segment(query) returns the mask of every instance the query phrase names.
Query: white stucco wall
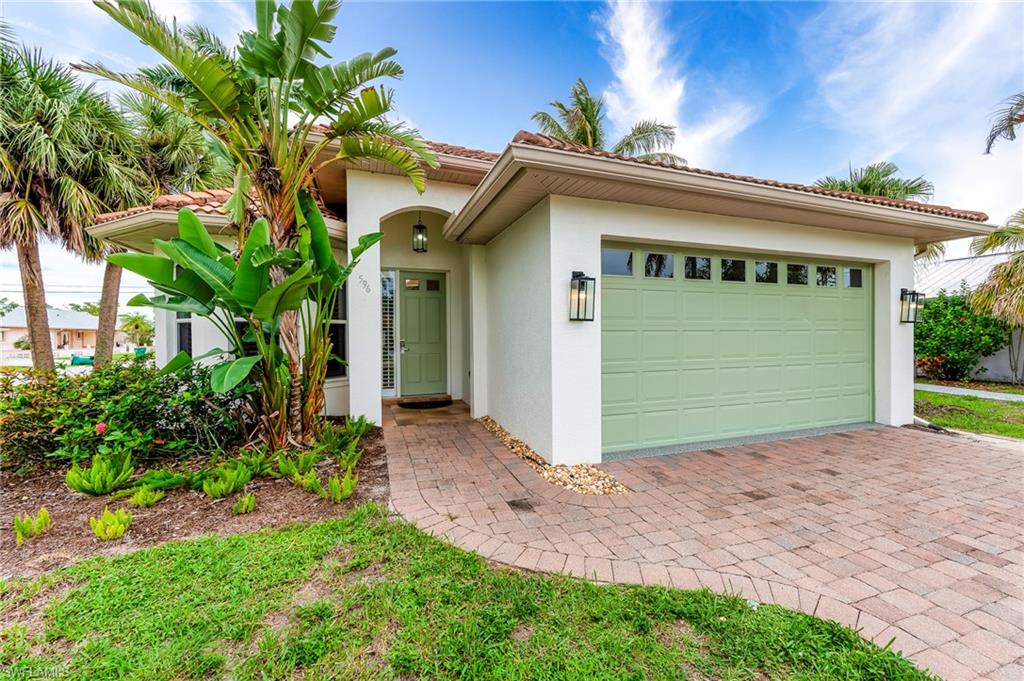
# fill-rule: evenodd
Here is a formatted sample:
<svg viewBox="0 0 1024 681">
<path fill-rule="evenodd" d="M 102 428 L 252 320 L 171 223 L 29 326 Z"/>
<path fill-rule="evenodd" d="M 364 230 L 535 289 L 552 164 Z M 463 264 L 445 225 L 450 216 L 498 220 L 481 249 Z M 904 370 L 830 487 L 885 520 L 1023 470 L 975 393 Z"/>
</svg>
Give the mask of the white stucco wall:
<svg viewBox="0 0 1024 681">
<path fill-rule="evenodd" d="M 363 415 L 378 423 L 382 420 L 381 398 L 382 385 L 380 272 L 383 264 L 398 265 L 402 263 L 387 263 L 386 258 L 397 257 L 402 246 L 402 231 L 406 234 L 405 247 L 411 255 L 411 223 L 407 230 L 395 231 L 394 251 L 390 246 L 391 240 L 385 229 L 387 244 L 364 253 L 348 284 L 350 410 L 352 414 Z M 382 221 L 399 212 L 421 209 L 437 209 L 450 213 L 461 208 L 473 190 L 471 186 L 431 181 L 421 196 L 407 178 L 350 170 L 346 174 L 348 243 L 355 243 L 359 236 L 380 230 Z M 442 239 L 432 233 L 429 241 L 431 249 L 437 248 L 439 255 L 445 253 Z M 458 340 L 460 373 L 462 361 L 462 341 Z M 461 372 L 459 380 L 452 383 L 461 391 Z M 422 264 L 430 259 L 416 261 Z"/>
<path fill-rule="evenodd" d="M 992 356 L 982 358 L 977 371 L 975 373 L 976 378 L 983 380 L 1006 382 L 1012 382 L 1014 377 L 1011 370 L 1008 347 L 1004 347 Z M 1012 342 L 1015 348 L 1019 346 L 1024 331 L 1018 330 L 1012 334 Z"/>
<path fill-rule="evenodd" d="M 486 246 L 487 368 L 486 386 L 488 414 L 510 432 L 526 442 L 539 454 L 550 461 L 553 455 L 552 360 L 551 295 L 549 204 L 546 199 L 532 209 Z"/>
</svg>

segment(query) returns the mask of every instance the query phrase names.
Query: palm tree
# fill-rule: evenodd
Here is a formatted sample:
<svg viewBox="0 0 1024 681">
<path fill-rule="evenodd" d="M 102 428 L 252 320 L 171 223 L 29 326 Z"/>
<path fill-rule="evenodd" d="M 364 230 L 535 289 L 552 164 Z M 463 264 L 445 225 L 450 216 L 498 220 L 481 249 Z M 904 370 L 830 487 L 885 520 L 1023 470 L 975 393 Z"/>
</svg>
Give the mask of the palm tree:
<svg viewBox="0 0 1024 681">
<path fill-rule="evenodd" d="M 663 161 L 682 165 L 686 165 L 686 160 L 665 150 L 671 148 L 675 140 L 675 127 L 652 120 L 637 121 L 624 137 L 608 148 L 605 128 L 604 97 L 593 97 L 582 77 L 571 88 L 568 104 L 558 100 L 550 102 L 554 115 L 545 111 L 536 111 L 531 119 L 539 125 L 540 133 L 587 147 L 609 151 L 616 154 L 647 160 Z"/>
<path fill-rule="evenodd" d="M 148 317 L 141 313 L 128 313 L 120 317 L 121 323 L 119 330 L 126 334 L 131 343 L 137 346 L 147 346 L 151 344 L 154 333 L 154 326 L 152 321 Z"/>
<path fill-rule="evenodd" d="M 985 154 L 989 153 L 998 139 L 1015 140 L 1017 126 L 1024 125 L 1024 91 L 1011 96 L 1005 102 L 1004 107 L 996 112 L 993 118 L 993 124 L 986 141 Z"/>
<path fill-rule="evenodd" d="M 17 249 L 34 368 L 52 372 L 54 365 L 38 245 L 39 237 L 54 240 L 73 252 L 86 256 L 97 246 L 83 230 L 102 211 L 145 200 L 139 173 L 129 162 L 123 118 L 102 95 L 78 83 L 68 68 L 43 57 L 39 51 L 12 48 L 0 50 L 0 89 L 5 93 L 0 103 L 0 247 Z"/>
<path fill-rule="evenodd" d="M 1009 259 L 995 266 L 991 271 L 987 280 L 972 293 L 970 300 L 975 309 L 1005 321 L 1012 329 L 1008 348 L 1011 370 L 1016 383 L 1024 379 L 1024 361 L 1024 335 L 1021 331 L 1024 326 L 1024 210 L 1019 210 L 1004 225 L 985 236 L 976 238 L 971 245 L 972 253 L 981 254 L 1002 251 L 1013 253 Z M 1017 335 L 1017 343 L 1013 342 L 1014 330 Z"/>
<path fill-rule="evenodd" d="M 127 116 L 130 128 L 133 159 L 141 166 L 148 184 L 147 188 L 153 195 L 177 193 L 230 186 L 232 179 L 231 164 L 217 141 L 211 138 L 193 121 L 151 98 L 134 92 L 122 94 L 119 98 L 120 109 Z M 96 367 L 108 363 L 112 358 L 118 311 L 118 305 L 122 268 L 106 260 L 105 256 L 120 249 L 109 246 L 96 252 L 94 259 L 105 262 L 95 357 Z"/>
<path fill-rule="evenodd" d="M 878 162 L 862 168 L 850 167 L 847 178 L 827 176 L 816 181 L 815 186 L 836 191 L 888 198 L 903 201 L 909 200 L 927 202 L 934 194 L 934 185 L 922 176 L 911 178 L 900 177 L 898 165 L 890 162 Z M 916 247 L 915 257 L 931 260 L 940 258 L 945 253 L 945 243 L 938 242 Z"/>
<path fill-rule="evenodd" d="M 250 195 L 270 225 L 270 235 L 274 248 L 291 248 L 297 238 L 296 207 L 299 194 L 310 189 L 318 172 L 329 164 L 363 158 L 385 161 L 407 175 L 419 191 L 423 191 L 426 175 L 424 164 L 436 166 L 436 158 L 418 132 L 386 118 L 393 108 L 394 91 L 373 83 L 383 78 L 399 78 L 404 73 L 390 48 L 346 61 L 318 66 L 313 59 L 330 57 L 324 47 L 334 39 L 336 28 L 331 22 L 340 10 L 340 0 L 297 0 L 288 6 L 265 0 L 255 1 L 256 30 L 242 32 L 238 46 L 231 50 L 206 28 L 192 26 L 182 30 L 166 22 L 144 0 L 95 0 L 98 7 L 163 57 L 164 63 L 132 73 L 118 73 L 98 64 L 76 65 L 77 69 L 109 79 L 156 100 L 195 122 L 222 143 L 237 168 L 235 209 Z M 265 372 L 259 419 L 262 436 L 276 447 L 289 440 L 303 442 L 312 431 L 323 404 L 323 373 L 303 375 L 298 312 L 283 312 L 279 326 L 284 359 L 272 372 Z M 271 272 L 275 283 L 284 280 L 286 272 L 276 265 Z M 278 368 L 290 378 L 283 391 L 278 389 Z M 317 119 L 327 119 L 326 126 L 316 126 Z"/>
</svg>

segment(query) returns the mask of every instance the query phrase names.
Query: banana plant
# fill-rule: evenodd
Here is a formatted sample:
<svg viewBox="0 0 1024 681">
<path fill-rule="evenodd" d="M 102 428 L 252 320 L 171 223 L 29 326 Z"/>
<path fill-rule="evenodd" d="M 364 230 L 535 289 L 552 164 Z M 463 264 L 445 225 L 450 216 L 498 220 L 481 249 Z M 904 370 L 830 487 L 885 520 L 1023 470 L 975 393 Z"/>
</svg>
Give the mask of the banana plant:
<svg viewBox="0 0 1024 681">
<path fill-rule="evenodd" d="M 193 121 L 221 143 L 239 170 L 236 195 L 230 211 L 237 216 L 251 200 L 255 214 L 267 217 L 271 244 L 278 251 L 263 250 L 258 261 L 270 265 L 270 278 L 279 285 L 289 273 L 276 264 L 280 249 L 299 249 L 301 217 L 296 214 L 299 194 L 311 187 L 318 173 L 332 164 L 371 159 L 392 166 L 422 192 L 428 167 L 437 167 L 436 153 L 417 131 L 394 120 L 394 91 L 381 82 L 402 78 L 403 71 L 391 47 L 333 62 L 327 51 L 336 33 L 340 0 L 295 0 L 290 3 L 253 0 L 254 30 L 242 32 L 233 48 L 204 26 L 181 26 L 165 20 L 147 0 L 94 0 L 98 8 L 160 56 L 161 62 L 129 74 L 115 71 L 100 64 L 78 64 L 77 69 L 114 82 L 156 100 Z M 261 422 L 276 419 L 275 431 L 286 428 L 294 439 L 303 440 L 303 385 L 308 390 L 322 380 L 303 373 L 298 311 L 286 310 L 276 331 L 291 372 L 286 409 L 256 415 Z M 167 292 L 166 304 L 207 306 L 200 298 L 181 299 L 181 293 Z M 209 267 L 207 273 L 216 281 L 229 276 L 224 270 Z M 240 243 L 246 245 L 249 238 L 240 224 Z M 219 263 L 220 256 L 208 255 Z"/>
</svg>

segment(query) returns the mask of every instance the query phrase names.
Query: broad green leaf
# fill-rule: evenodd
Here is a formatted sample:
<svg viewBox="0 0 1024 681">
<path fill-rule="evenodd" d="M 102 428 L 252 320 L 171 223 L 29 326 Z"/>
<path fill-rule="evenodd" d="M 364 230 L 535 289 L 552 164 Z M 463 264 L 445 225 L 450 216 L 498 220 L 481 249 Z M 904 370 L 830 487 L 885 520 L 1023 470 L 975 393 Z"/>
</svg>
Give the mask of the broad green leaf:
<svg viewBox="0 0 1024 681">
<path fill-rule="evenodd" d="M 181 351 L 174 356 L 166 365 L 157 372 L 157 375 L 165 375 L 175 373 L 188 366 L 193 363 L 193 358 L 185 351 Z"/>
<path fill-rule="evenodd" d="M 233 295 L 232 290 L 234 273 L 219 262 L 201 252 L 190 244 L 181 240 L 176 239 L 170 242 L 159 240 L 154 240 L 154 244 L 170 258 L 184 268 L 193 272 L 214 290 L 216 297 L 220 303 L 234 314 L 240 315 L 244 312 Z"/>
<path fill-rule="evenodd" d="M 162 256 L 138 253 L 115 253 L 107 256 L 107 261 L 150 280 L 166 285 L 173 285 L 174 277 L 174 262 Z"/>
<path fill-rule="evenodd" d="M 253 223 L 251 227 L 238 263 L 232 290 L 235 297 L 243 308 L 248 309 L 252 307 L 267 288 L 269 281 L 269 268 L 267 264 L 257 265 L 253 263 L 254 253 L 265 247 L 270 247 L 269 229 L 268 222 L 262 218 Z"/>
<path fill-rule="evenodd" d="M 258 355 L 239 358 L 215 365 L 211 373 L 211 387 L 215 393 L 224 393 L 235 387 L 249 375 L 256 364 L 260 362 L 262 358 Z"/>
<path fill-rule="evenodd" d="M 181 208 L 178 213 L 178 226 L 179 238 L 211 258 L 218 259 L 221 255 L 215 243 L 206 228 L 192 210 L 187 208 Z"/>
<path fill-rule="evenodd" d="M 269 322 L 275 319 L 284 311 L 298 308 L 304 299 L 310 285 L 317 280 L 309 275 L 312 268 L 312 262 L 307 262 L 283 281 L 262 295 L 252 310 L 252 314 L 260 321 Z"/>
<path fill-rule="evenodd" d="M 166 310 L 207 316 L 213 312 L 213 308 L 186 296 L 170 296 L 166 295 L 150 296 L 141 293 L 128 300 L 127 306 L 143 306 Z"/>
<path fill-rule="evenodd" d="M 243 166 L 239 165 L 236 170 L 236 173 L 232 195 L 225 204 L 225 208 L 232 222 L 237 225 L 244 225 L 248 206 L 248 195 L 251 190 L 251 181 Z"/>
<path fill-rule="evenodd" d="M 273 24 L 273 19 L 276 12 L 276 3 L 272 0 L 255 0 L 255 9 L 257 32 L 258 36 L 268 39 L 271 37 L 271 32 Z"/>
<path fill-rule="evenodd" d="M 317 271 L 325 274 L 332 279 L 338 275 L 340 268 L 335 259 L 326 224 L 321 212 L 314 199 L 307 192 L 301 192 L 298 198 L 300 210 L 305 217 L 309 229 L 311 250 L 317 266 Z"/>
</svg>

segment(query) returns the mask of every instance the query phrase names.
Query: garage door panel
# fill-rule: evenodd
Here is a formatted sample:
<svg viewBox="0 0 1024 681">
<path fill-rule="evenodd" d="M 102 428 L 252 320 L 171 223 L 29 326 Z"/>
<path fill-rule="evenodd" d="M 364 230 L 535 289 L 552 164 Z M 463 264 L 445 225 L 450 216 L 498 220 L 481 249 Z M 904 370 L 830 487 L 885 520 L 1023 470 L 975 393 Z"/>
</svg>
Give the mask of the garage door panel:
<svg viewBox="0 0 1024 681">
<path fill-rule="evenodd" d="M 836 286 L 817 286 L 817 268 L 843 273 L 845 264 L 761 256 L 779 264 L 776 284 L 755 281 L 757 255 L 712 256 L 711 280 L 686 279 L 683 265 L 686 255 L 708 255 L 660 247 L 658 253 L 671 253 L 679 265 L 673 278 L 647 278 L 640 270 L 631 277 L 603 277 L 601 302 L 604 439 L 605 452 L 870 420 L 872 412 L 871 268 L 857 263 L 863 274 L 861 288 L 849 288 L 844 277 L 825 277 Z M 721 256 L 746 260 L 747 282 L 721 281 Z M 807 266 L 809 275 L 807 285 L 787 283 L 787 263 Z M 634 262 L 643 262 L 648 250 L 641 246 L 633 248 Z"/>
</svg>

